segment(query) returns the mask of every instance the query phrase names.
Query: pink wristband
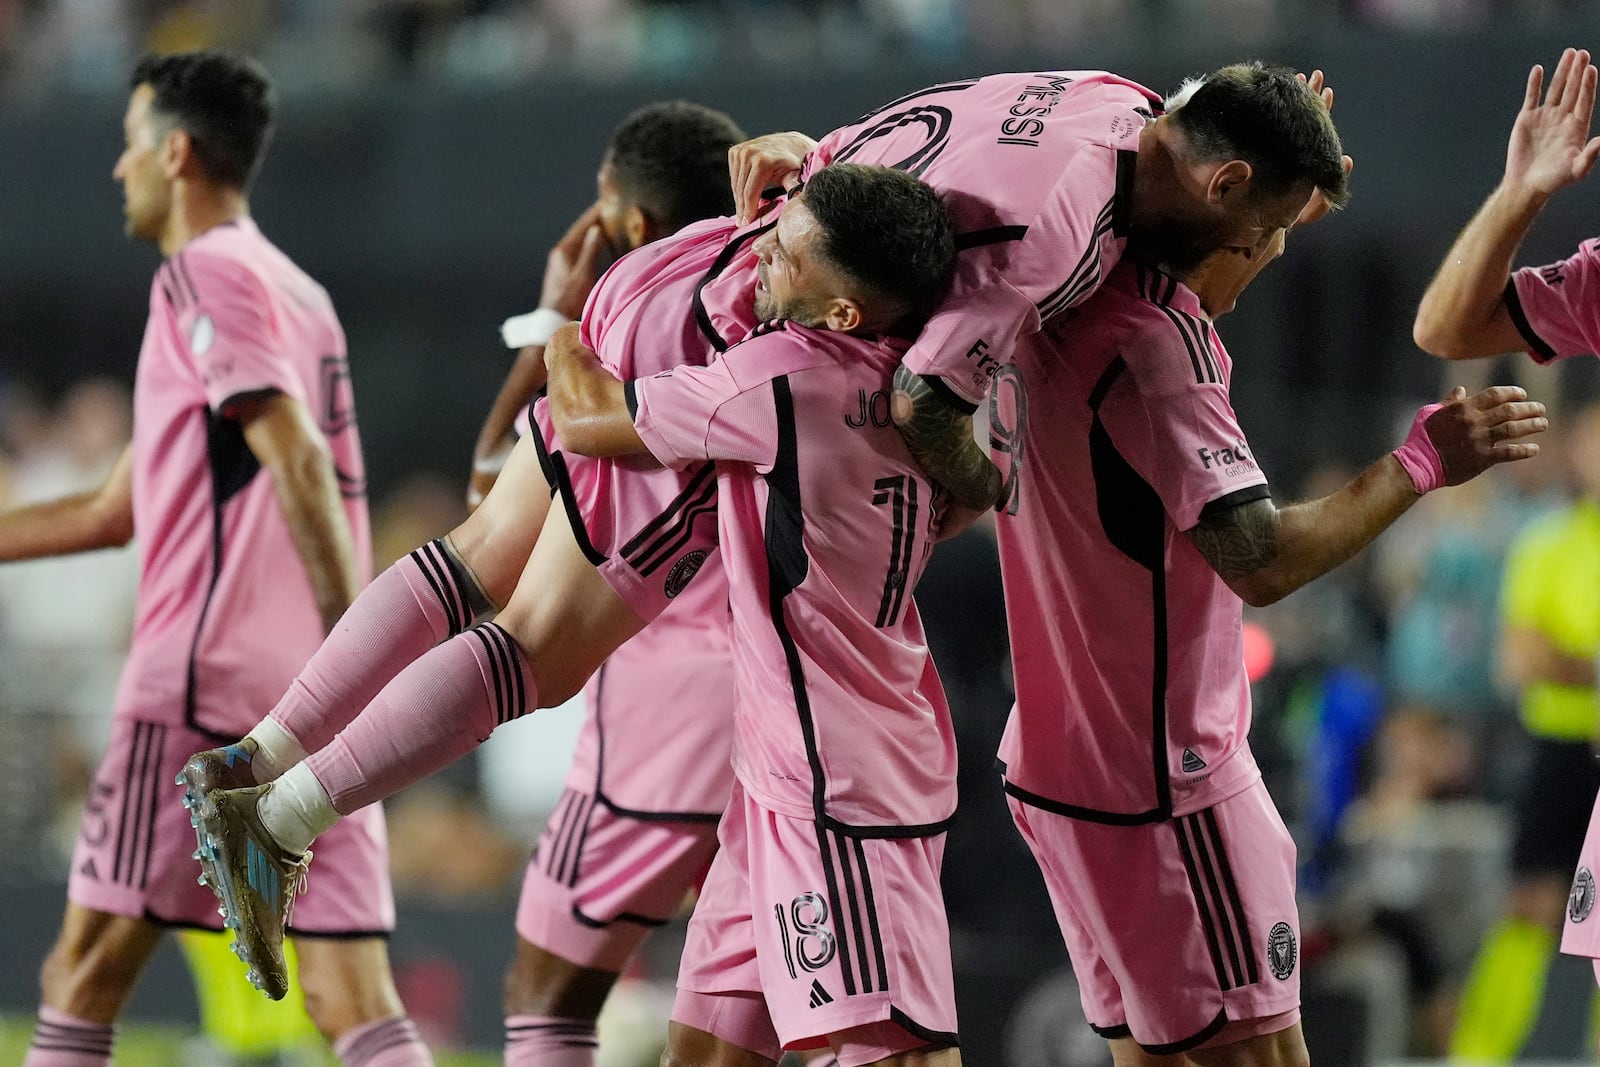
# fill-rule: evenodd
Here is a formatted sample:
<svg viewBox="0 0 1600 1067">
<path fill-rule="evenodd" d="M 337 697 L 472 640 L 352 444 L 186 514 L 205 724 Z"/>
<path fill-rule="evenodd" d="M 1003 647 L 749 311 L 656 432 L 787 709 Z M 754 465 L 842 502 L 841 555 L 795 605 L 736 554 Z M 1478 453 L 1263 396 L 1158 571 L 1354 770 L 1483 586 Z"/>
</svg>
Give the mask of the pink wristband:
<svg viewBox="0 0 1600 1067">
<path fill-rule="evenodd" d="M 1420 409 L 1403 444 L 1394 453 L 1419 495 L 1446 486 L 1446 477 L 1441 457 L 1427 433 L 1426 426 L 1427 419 L 1444 405 L 1436 402 Z"/>
</svg>

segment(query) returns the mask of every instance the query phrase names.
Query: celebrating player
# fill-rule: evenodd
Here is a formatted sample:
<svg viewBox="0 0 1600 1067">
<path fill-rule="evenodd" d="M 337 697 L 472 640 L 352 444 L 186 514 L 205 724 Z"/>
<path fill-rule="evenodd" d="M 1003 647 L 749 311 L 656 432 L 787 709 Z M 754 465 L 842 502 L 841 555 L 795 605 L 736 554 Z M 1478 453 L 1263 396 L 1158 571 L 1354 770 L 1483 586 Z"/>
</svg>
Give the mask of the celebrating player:
<svg viewBox="0 0 1600 1067">
<path fill-rule="evenodd" d="M 963 255 L 952 294 L 921 331 L 896 378 L 894 416 L 925 470 L 967 507 L 986 508 L 1000 492 L 999 474 L 972 436 L 969 417 L 1018 339 L 1039 329 L 1041 323 L 1088 299 L 1130 243 L 1177 270 L 1188 270 L 1223 243 L 1259 251 L 1318 194 L 1318 203 L 1340 204 L 1347 196 L 1346 168 L 1320 72 L 1305 80 L 1284 69 L 1253 63 L 1225 67 L 1206 77 L 1181 108 L 1158 118 L 1160 96 L 1119 76 L 1099 71 L 1005 74 L 941 85 L 907 95 L 814 143 L 800 134 L 773 135 L 740 147 L 731 159 L 741 218 L 753 218 L 763 189 L 804 177 L 833 162 L 877 163 L 904 168 L 942 192 L 956 217 Z M 752 257 L 724 268 L 734 288 L 752 285 Z"/>
<path fill-rule="evenodd" d="M 1450 360 L 1474 358 L 1525 350 L 1539 363 L 1600 351 L 1600 237 L 1584 241 L 1573 255 L 1556 264 L 1512 270 L 1518 249 L 1545 203 L 1558 191 L 1590 175 L 1600 154 L 1600 138 L 1589 138 L 1598 76 L 1587 51 L 1566 49 L 1545 87 L 1543 67 L 1530 70 L 1524 101 L 1512 128 L 1503 179 L 1455 241 L 1420 303 L 1413 333 L 1419 347 Z M 1600 921 L 1593 916 L 1596 871 L 1600 869 L 1600 804 L 1596 804 L 1578 857 L 1576 874 L 1569 891 L 1561 951 L 1593 959 L 1600 979 Z M 1536 924 L 1554 923 L 1551 870 L 1531 839 L 1516 850 L 1526 869 L 1519 872 L 1518 917 Z M 1593 659 L 1559 647 L 1530 648 L 1525 638 L 1515 655 L 1521 667 L 1572 686 L 1593 686 L 1596 677 Z M 1544 745 L 1531 772 L 1550 791 L 1568 792 L 1573 784 L 1560 746 Z M 1514 982 L 1519 989 L 1536 982 L 1536 975 L 1503 973 L 1498 982 L 1485 973 L 1483 983 Z M 1559 827 L 1539 825 L 1537 834 L 1562 833 Z M 1485 984 L 1478 995 L 1502 1000 Z M 1533 1019 L 1524 1015 L 1512 1025 L 1531 1026 Z"/>
<path fill-rule="evenodd" d="M 115 705 L 112 738 L 88 799 L 74 855 L 61 934 L 42 969 L 43 1003 L 26 1067 L 84 1067 L 110 1063 L 113 1020 L 167 925 L 219 927 L 211 893 L 195 883 L 189 818 L 169 784 L 192 750 L 237 736 L 294 676 L 370 573 L 370 554 L 362 463 L 343 335 L 327 294 L 259 233 L 245 200 L 272 132 L 274 103 L 267 77 L 255 63 L 212 53 L 147 58 L 136 70 L 124 122 L 126 144 L 112 175 L 123 185 L 128 234 L 156 244 L 167 258 L 155 276 L 137 374 L 133 442 L 99 491 L 0 514 L 0 560 L 19 560 L 141 541 L 141 573 L 133 641 Z M 325 878 L 301 900 L 294 921 L 307 1008 L 347 1064 L 394 1066 L 432 1063 L 394 989 L 384 938 L 394 921 L 382 811 L 375 807 L 342 825 L 323 842 Z"/>
<path fill-rule="evenodd" d="M 1452 396 L 1419 412 L 1404 444 L 1327 498 L 1279 508 L 1228 400 L 1234 367 L 1211 322 L 1282 248 L 1281 230 L 1263 252 L 1220 250 L 1185 280 L 1129 257 L 1080 311 L 1019 346 L 1016 362 L 999 370 L 991 397 L 991 445 L 1009 464 L 997 527 L 1013 649 L 1017 700 L 1000 751 L 1011 814 L 1043 871 L 1074 966 L 1087 1019 L 1110 1040 L 1118 1067 L 1192 1063 L 1208 1067 L 1299 1067 L 1309 1062 L 1300 1028 L 1294 849 L 1249 751 L 1250 697 L 1241 636 L 1242 603 L 1270 604 L 1357 553 L 1429 490 L 1467 480 L 1494 464 L 1533 456 L 1538 445 L 1517 439 L 1544 429 L 1543 408 L 1512 387 Z"/>
</svg>

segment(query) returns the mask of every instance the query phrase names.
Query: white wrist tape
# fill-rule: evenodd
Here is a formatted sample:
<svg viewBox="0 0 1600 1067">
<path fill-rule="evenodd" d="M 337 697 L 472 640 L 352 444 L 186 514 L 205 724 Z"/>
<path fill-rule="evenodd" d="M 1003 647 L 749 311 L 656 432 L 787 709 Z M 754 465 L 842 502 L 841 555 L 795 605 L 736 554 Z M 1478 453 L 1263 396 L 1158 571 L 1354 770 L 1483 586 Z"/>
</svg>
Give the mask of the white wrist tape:
<svg viewBox="0 0 1600 1067">
<path fill-rule="evenodd" d="M 547 343 L 552 335 L 570 320 L 561 312 L 551 308 L 540 308 L 535 311 L 506 319 L 500 326 L 501 337 L 508 348 L 519 349 L 532 345 L 541 346 Z"/>
</svg>

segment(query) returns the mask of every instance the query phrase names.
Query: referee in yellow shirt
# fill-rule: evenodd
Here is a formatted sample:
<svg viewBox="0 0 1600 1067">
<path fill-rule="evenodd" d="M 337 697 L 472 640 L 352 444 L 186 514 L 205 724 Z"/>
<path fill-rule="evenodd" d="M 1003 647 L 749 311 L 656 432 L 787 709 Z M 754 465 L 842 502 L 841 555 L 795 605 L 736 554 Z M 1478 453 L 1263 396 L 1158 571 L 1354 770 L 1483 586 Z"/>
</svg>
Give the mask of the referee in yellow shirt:
<svg viewBox="0 0 1600 1067">
<path fill-rule="evenodd" d="M 1462 997 L 1450 1054 L 1477 1063 L 1509 1063 L 1521 1053 L 1540 1018 L 1549 966 L 1556 955 L 1570 883 L 1600 782 L 1600 763 L 1595 759 L 1599 721 L 1596 662 L 1600 649 L 1600 405 L 1590 405 L 1574 419 L 1569 453 L 1579 499 L 1569 507 L 1535 519 L 1517 536 L 1508 553 L 1502 588 L 1501 675 L 1519 690 L 1521 719 L 1534 742 L 1533 758 L 1518 801 L 1508 910 L 1482 944 Z"/>
</svg>

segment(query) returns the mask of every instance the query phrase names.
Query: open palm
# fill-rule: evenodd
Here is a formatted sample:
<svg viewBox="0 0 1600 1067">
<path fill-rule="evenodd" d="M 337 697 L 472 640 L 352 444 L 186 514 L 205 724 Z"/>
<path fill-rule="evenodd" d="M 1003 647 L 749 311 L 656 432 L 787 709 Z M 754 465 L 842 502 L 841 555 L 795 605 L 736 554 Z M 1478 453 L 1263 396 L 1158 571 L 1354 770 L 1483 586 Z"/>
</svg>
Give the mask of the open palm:
<svg viewBox="0 0 1600 1067">
<path fill-rule="evenodd" d="M 1567 49 L 1559 60 L 1542 103 L 1543 67 L 1535 65 L 1530 71 L 1524 103 L 1515 121 L 1508 148 L 1506 178 L 1546 195 L 1587 176 L 1600 154 L 1600 138 L 1588 138 L 1596 93 L 1597 70 L 1591 63 L 1588 51 Z"/>
</svg>

